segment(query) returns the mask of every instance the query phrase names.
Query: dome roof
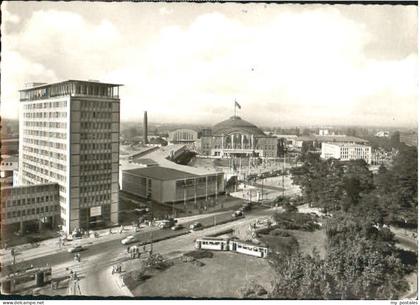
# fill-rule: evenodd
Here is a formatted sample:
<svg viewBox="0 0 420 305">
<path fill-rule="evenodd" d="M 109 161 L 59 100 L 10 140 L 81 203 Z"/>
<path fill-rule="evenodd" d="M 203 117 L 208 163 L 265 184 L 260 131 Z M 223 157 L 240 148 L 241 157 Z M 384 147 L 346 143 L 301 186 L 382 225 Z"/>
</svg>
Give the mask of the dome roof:
<svg viewBox="0 0 420 305">
<path fill-rule="evenodd" d="M 233 132 L 243 132 L 248 134 L 252 134 L 256 136 L 265 136 L 264 132 L 255 125 L 242 119 L 238 116 L 233 116 L 228 119 L 221 122 L 215 125 L 212 130 L 214 135 L 229 134 Z"/>
</svg>

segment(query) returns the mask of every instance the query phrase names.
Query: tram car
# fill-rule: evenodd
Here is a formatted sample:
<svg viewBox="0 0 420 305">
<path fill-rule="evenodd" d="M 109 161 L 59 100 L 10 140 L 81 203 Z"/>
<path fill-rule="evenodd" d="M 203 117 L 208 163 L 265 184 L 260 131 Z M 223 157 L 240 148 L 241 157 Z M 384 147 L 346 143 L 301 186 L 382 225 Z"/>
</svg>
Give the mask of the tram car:
<svg viewBox="0 0 420 305">
<path fill-rule="evenodd" d="M 196 249 L 210 250 L 221 251 L 229 251 L 263 258 L 267 257 L 269 249 L 267 245 L 260 244 L 256 244 L 249 242 L 241 241 L 237 239 L 224 238 L 212 237 L 204 237 L 196 239 L 195 244 Z"/>
</svg>

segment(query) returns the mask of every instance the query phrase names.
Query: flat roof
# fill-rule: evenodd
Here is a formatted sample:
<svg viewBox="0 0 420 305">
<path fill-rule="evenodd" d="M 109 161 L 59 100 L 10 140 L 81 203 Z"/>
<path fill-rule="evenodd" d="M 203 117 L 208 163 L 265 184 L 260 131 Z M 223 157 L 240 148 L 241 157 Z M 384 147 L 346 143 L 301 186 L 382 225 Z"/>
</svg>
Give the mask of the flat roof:
<svg viewBox="0 0 420 305">
<path fill-rule="evenodd" d="M 124 172 L 129 173 L 134 175 L 143 176 L 154 179 L 159 180 L 165 181 L 170 180 L 175 180 L 192 178 L 196 178 L 197 175 L 192 174 L 174 169 L 165 167 L 157 166 L 152 167 L 138 168 L 134 169 L 124 170 Z"/>
<path fill-rule="evenodd" d="M 352 136 L 340 135 L 328 135 L 324 136 L 316 135 L 311 135 L 309 136 L 300 136 L 296 139 L 302 141 L 316 141 L 314 140 L 325 142 L 357 142 L 366 143 L 370 141 L 364 139 Z"/>
<path fill-rule="evenodd" d="M 149 158 L 139 158 L 141 159 L 136 159 L 132 161 L 134 163 L 148 165 L 157 165 L 158 163 L 156 161 Z"/>
<path fill-rule="evenodd" d="M 91 84 L 98 84 L 112 86 L 124 86 L 121 84 L 115 84 L 102 82 L 98 81 L 80 80 L 66 80 L 64 81 L 49 83 L 32 87 L 19 90 L 20 91 L 30 91 L 30 90 L 42 88 L 47 87 L 54 85 L 63 84 L 70 82 L 75 82 Z"/>
<path fill-rule="evenodd" d="M 2 161 L 12 162 L 16 162 L 19 161 L 18 156 L 14 155 L 2 155 L 1 157 Z"/>
<path fill-rule="evenodd" d="M 187 147 L 185 144 L 173 144 L 163 147 L 161 147 L 155 150 L 146 153 L 142 156 L 133 160 L 133 162 L 145 158 L 153 160 L 157 163 L 162 167 L 169 168 L 180 171 L 184 172 L 189 173 L 196 176 L 204 176 L 224 174 L 222 171 L 217 171 L 211 168 L 200 168 L 184 165 L 178 164 L 172 161 L 168 160 L 171 154 L 171 150 L 175 154 L 181 150 Z"/>
<path fill-rule="evenodd" d="M 340 143 L 338 142 L 334 143 L 328 142 L 330 143 L 322 143 L 325 144 L 341 147 L 371 147 L 371 146 L 363 144 L 347 143 Z"/>
</svg>

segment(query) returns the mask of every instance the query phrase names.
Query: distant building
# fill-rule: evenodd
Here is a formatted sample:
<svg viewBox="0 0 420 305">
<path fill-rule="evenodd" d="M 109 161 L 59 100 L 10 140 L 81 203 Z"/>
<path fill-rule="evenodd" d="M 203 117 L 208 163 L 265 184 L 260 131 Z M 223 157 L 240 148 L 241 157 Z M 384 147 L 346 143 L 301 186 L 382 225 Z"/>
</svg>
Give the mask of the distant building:
<svg viewBox="0 0 420 305">
<path fill-rule="evenodd" d="M 16 156 L 2 155 L 1 157 L 2 159 L 0 165 L 0 177 L 3 178 L 11 176 L 13 176 L 13 171 L 14 171 L 18 170 L 19 162 L 18 157 Z"/>
<path fill-rule="evenodd" d="M 390 137 L 390 132 L 388 131 L 380 131 L 376 133 L 375 136 L 378 137 Z"/>
<path fill-rule="evenodd" d="M 319 136 L 325 136 L 330 135 L 330 133 L 328 129 L 320 129 L 319 132 Z"/>
<path fill-rule="evenodd" d="M 161 203 L 174 203 L 205 198 L 224 192 L 224 177 L 223 173 L 210 173 L 206 175 L 198 175 L 188 172 L 166 167 L 155 166 L 141 168 L 124 170 L 122 174 L 122 190 L 129 193 L 136 195 L 142 198 Z"/>
<path fill-rule="evenodd" d="M 298 138 L 298 136 L 296 135 L 283 135 L 275 134 L 275 136 L 283 141 L 285 146 L 290 149 L 296 147 L 296 142 Z"/>
<path fill-rule="evenodd" d="M 1 139 L 1 155 L 17 155 L 19 152 L 19 139 L 17 138 L 11 138 L 9 139 Z"/>
<path fill-rule="evenodd" d="M 198 137 L 198 133 L 196 131 L 189 129 L 178 129 L 173 131 L 169 132 L 169 136 L 168 141 L 171 144 L 191 144 L 195 143 Z"/>
<path fill-rule="evenodd" d="M 212 128 L 211 135 L 201 136 L 201 150 L 204 155 L 220 157 L 247 157 L 251 156 L 268 157 L 274 158 L 279 156 L 279 140 L 274 136 L 267 136 L 263 131 L 253 124 L 241 119 L 239 116 L 233 116 L 228 119 L 217 124 Z"/>
<path fill-rule="evenodd" d="M 26 231 L 35 232 L 39 231 L 43 227 L 47 227 L 54 230 L 60 222 L 59 186 L 56 182 L 49 184 L 42 184 L 14 187 L 1 187 L 1 213 L 0 224 L 2 237 L 15 232 L 25 233 Z"/>
<path fill-rule="evenodd" d="M 364 145 L 369 144 L 367 140 L 352 136 L 340 135 L 322 135 L 324 136 L 316 135 L 310 135 L 308 136 L 300 136 L 295 140 L 295 144 L 296 148 L 302 148 L 304 142 L 309 143 L 313 146 L 317 148 L 321 148 L 321 144 L 324 143 L 338 143 L 357 144 Z"/>
<path fill-rule="evenodd" d="M 90 81 L 69 80 L 63 82 L 39 85 L 20 90 L 19 175 L 20 185 L 27 185 L 51 183 L 58 183 L 61 219 L 65 232 L 69 233 L 78 228 L 88 229 L 97 226 L 118 224 L 118 187 L 120 108 L 119 89 L 120 85 Z"/>
<path fill-rule="evenodd" d="M 354 160 L 361 159 L 365 160 L 367 164 L 371 164 L 372 160 L 371 147 L 369 146 L 355 144 L 343 143 L 322 143 L 321 158 L 326 159 L 333 158 L 344 161 Z"/>
</svg>

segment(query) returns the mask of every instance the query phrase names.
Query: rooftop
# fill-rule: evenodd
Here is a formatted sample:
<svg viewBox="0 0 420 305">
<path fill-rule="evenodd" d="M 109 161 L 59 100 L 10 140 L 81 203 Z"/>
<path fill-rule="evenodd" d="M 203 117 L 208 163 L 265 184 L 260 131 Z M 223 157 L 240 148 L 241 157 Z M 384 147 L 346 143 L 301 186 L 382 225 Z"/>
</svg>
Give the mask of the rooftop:
<svg viewBox="0 0 420 305">
<path fill-rule="evenodd" d="M 346 143 L 324 143 L 327 144 L 332 145 L 340 147 L 371 147 L 368 145 L 362 144 Z"/>
<path fill-rule="evenodd" d="M 210 175 L 220 174 L 224 172 L 218 172 L 213 169 L 209 168 L 198 168 L 186 165 L 181 165 L 176 163 L 169 160 L 168 159 L 172 154 L 176 155 L 179 151 L 184 150 L 186 146 L 183 144 L 173 144 L 167 146 L 161 147 L 158 149 L 150 152 L 146 152 L 142 157 L 133 159 L 133 162 L 146 158 L 154 161 L 163 167 L 189 173 L 193 175 L 197 175 L 201 176 Z"/>
<path fill-rule="evenodd" d="M 125 170 L 126 173 L 129 173 L 134 175 L 143 176 L 154 179 L 163 181 L 170 180 L 175 180 L 192 178 L 196 177 L 196 175 L 185 172 L 170 168 L 158 166 L 152 166 L 154 167 L 137 168 L 135 169 Z"/>
<path fill-rule="evenodd" d="M 220 135 L 224 134 L 226 135 L 236 131 L 241 132 L 245 132 L 251 134 L 255 136 L 267 136 L 264 132 L 255 125 L 249 122 L 242 119 L 238 116 L 233 116 L 228 119 L 218 123 L 212 129 L 213 135 Z"/>
<path fill-rule="evenodd" d="M 159 164 L 155 161 L 149 158 L 139 158 L 141 159 L 137 159 L 133 160 L 133 163 L 141 164 L 149 166 L 153 165 L 157 165 Z"/>
<path fill-rule="evenodd" d="M 62 85 L 70 83 L 92 84 L 98 84 L 108 86 L 123 86 L 122 84 L 106 83 L 97 81 L 87 80 L 89 81 L 83 80 L 64 80 L 66 81 L 62 81 L 53 83 L 34 83 L 36 84 L 40 84 L 27 88 L 25 88 L 18 91 L 28 91 L 34 89 L 44 88 L 57 85 Z"/>
<path fill-rule="evenodd" d="M 20 94 L 20 101 L 37 100 L 49 99 L 49 98 L 61 96 L 80 96 L 84 97 L 86 96 L 106 98 L 119 98 L 119 86 L 123 86 L 120 84 L 104 83 L 96 81 L 72 80 L 68 80 L 60 82 L 47 84 L 38 83 L 36 86 L 19 90 Z"/>
<path fill-rule="evenodd" d="M 328 135 L 324 136 L 316 135 L 311 135 L 307 136 L 301 136 L 297 138 L 297 140 L 304 141 L 309 141 L 330 142 L 338 142 L 336 143 L 343 142 L 348 142 L 363 143 L 367 143 L 370 141 L 356 137 L 352 136 L 340 135 Z"/>
</svg>

